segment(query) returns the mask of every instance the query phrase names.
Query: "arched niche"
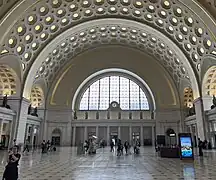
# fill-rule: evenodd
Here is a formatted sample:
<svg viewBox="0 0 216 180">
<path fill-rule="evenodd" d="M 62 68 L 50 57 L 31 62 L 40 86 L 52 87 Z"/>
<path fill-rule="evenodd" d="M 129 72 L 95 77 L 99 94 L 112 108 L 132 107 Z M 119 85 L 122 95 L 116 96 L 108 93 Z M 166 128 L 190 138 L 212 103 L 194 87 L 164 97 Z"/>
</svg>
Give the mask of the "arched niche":
<svg viewBox="0 0 216 180">
<path fill-rule="evenodd" d="M 34 86 L 33 87 L 31 91 L 31 94 L 30 99 L 32 108 L 33 107 L 43 107 L 44 105 L 44 93 L 41 87 L 36 85 Z"/>
<path fill-rule="evenodd" d="M 193 107 L 193 100 L 194 102 L 193 92 L 192 88 L 188 87 L 187 86 L 184 90 L 184 99 L 183 97 L 184 101 L 184 107 L 188 107 L 189 108 Z"/>
<path fill-rule="evenodd" d="M 18 77 L 17 76 L 16 72 L 9 66 L 5 64 L 0 64 L 0 95 L 3 96 L 7 95 L 10 96 L 19 96 L 20 92 L 20 82 Z"/>
</svg>

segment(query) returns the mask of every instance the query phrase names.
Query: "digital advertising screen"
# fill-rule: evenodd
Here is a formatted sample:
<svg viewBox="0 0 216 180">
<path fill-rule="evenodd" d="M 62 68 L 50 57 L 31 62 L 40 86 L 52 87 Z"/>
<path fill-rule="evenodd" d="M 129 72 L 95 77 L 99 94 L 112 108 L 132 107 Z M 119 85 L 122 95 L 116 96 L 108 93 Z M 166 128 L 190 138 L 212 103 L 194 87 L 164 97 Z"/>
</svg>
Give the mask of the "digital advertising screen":
<svg viewBox="0 0 216 180">
<path fill-rule="evenodd" d="M 180 140 L 181 156 L 183 158 L 193 158 L 193 152 L 192 141 L 190 136 L 186 137 L 182 136 L 181 138 L 180 136 Z"/>
</svg>

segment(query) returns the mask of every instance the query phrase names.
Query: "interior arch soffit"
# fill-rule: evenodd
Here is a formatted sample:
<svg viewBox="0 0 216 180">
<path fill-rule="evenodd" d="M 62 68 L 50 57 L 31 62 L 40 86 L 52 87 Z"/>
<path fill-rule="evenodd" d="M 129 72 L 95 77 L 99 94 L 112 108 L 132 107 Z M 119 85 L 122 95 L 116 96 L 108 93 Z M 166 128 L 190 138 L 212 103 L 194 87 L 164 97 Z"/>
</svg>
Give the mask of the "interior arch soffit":
<svg viewBox="0 0 216 180">
<path fill-rule="evenodd" d="M 187 70 L 182 62 L 172 49 L 172 47 L 168 46 L 164 41 L 152 34 L 136 27 L 122 25 L 118 25 L 117 26 L 118 22 L 111 24 L 104 24 L 96 26 L 89 27 L 85 29 L 79 31 L 67 37 L 63 40 L 51 51 L 47 57 L 43 62 L 38 70 L 35 79 L 36 82 L 39 78 L 47 80 L 46 81 L 49 86 L 53 81 L 54 75 L 65 66 L 65 64 L 77 55 L 89 49 L 101 46 L 102 45 L 108 45 L 112 44 L 125 46 L 126 43 L 129 47 L 138 49 L 147 53 L 152 56 L 160 62 L 168 71 L 171 76 L 174 80 L 177 86 L 178 86 L 182 78 L 186 78 L 189 82 L 189 76 Z"/>
</svg>

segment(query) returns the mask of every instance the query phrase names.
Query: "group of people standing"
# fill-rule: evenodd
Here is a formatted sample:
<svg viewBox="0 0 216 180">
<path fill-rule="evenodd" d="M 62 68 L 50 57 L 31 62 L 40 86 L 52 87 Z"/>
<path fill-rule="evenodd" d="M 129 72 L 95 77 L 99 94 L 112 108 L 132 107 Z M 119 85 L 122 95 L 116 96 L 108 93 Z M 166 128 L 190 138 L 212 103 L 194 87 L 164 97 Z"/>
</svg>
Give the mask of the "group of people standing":
<svg viewBox="0 0 216 180">
<path fill-rule="evenodd" d="M 51 143 L 48 139 L 48 141 L 43 140 L 41 144 L 42 153 L 46 153 L 50 151 L 56 151 L 56 147 L 54 147 L 54 144 L 51 140 Z"/>
<path fill-rule="evenodd" d="M 97 144 L 96 146 L 96 142 L 93 138 L 89 138 L 91 139 L 85 141 L 84 143 L 84 147 L 85 153 L 92 154 L 96 154 Z"/>
<path fill-rule="evenodd" d="M 126 155 L 130 154 L 131 153 L 130 150 L 131 146 L 127 140 L 123 143 L 125 144 L 123 144 L 120 138 L 119 140 L 118 138 L 117 143 L 115 139 L 112 139 L 110 143 L 110 148 L 111 146 L 110 152 L 114 152 L 114 147 L 117 146 L 117 156 L 119 156 L 123 155 L 124 148 L 125 150 Z M 133 144 L 134 154 L 139 154 L 140 152 L 140 141 L 137 139 L 135 139 Z"/>
</svg>

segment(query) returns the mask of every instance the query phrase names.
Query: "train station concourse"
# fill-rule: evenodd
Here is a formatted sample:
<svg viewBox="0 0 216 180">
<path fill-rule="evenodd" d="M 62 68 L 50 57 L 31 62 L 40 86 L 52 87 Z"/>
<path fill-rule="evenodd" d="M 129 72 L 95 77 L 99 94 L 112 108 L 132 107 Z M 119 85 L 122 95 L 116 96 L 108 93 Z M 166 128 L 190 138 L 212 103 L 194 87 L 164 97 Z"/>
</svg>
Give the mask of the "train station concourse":
<svg viewBox="0 0 216 180">
<path fill-rule="evenodd" d="M 216 175 L 211 168 L 216 161 L 216 97 L 216 0 L 35 0 L 0 0 L 0 150 L 1 157 L 0 172 L 3 172 L 7 161 L 7 150 L 17 144 L 20 148 L 20 152 L 28 144 L 30 152 L 22 155 L 18 166 L 20 179 L 60 179 L 64 180 L 71 179 L 178 179 L 215 179 Z M 181 148 L 179 134 L 184 134 L 190 137 L 191 145 L 194 149 L 193 160 L 188 162 L 178 159 L 168 159 L 161 157 L 162 149 Z M 109 152 L 109 146 L 113 142 L 117 147 L 120 139 L 123 144 L 127 142 L 132 146 L 130 155 L 117 158 L 115 152 Z M 94 141 L 97 151 L 96 155 L 90 156 L 80 153 L 83 146 L 89 139 Z M 58 151 L 45 153 L 41 156 L 40 148 L 43 140 L 50 142 Z M 133 155 L 133 146 L 139 140 L 140 152 L 139 156 Z M 61 176 L 57 170 L 65 165 L 66 175 Z M 40 175 L 40 167 L 46 171 L 49 175 Z M 167 171 L 175 171 L 176 175 L 170 176 L 160 174 L 171 173 Z M 92 173 L 97 175 L 88 176 L 85 167 Z M 200 149 L 205 153 L 200 158 Z M 201 178 L 201 171 L 205 177 Z M 76 169 L 75 175 L 71 172 Z M 107 175 L 112 172 L 112 176 Z M 128 174 L 127 178 L 124 173 Z"/>
</svg>

